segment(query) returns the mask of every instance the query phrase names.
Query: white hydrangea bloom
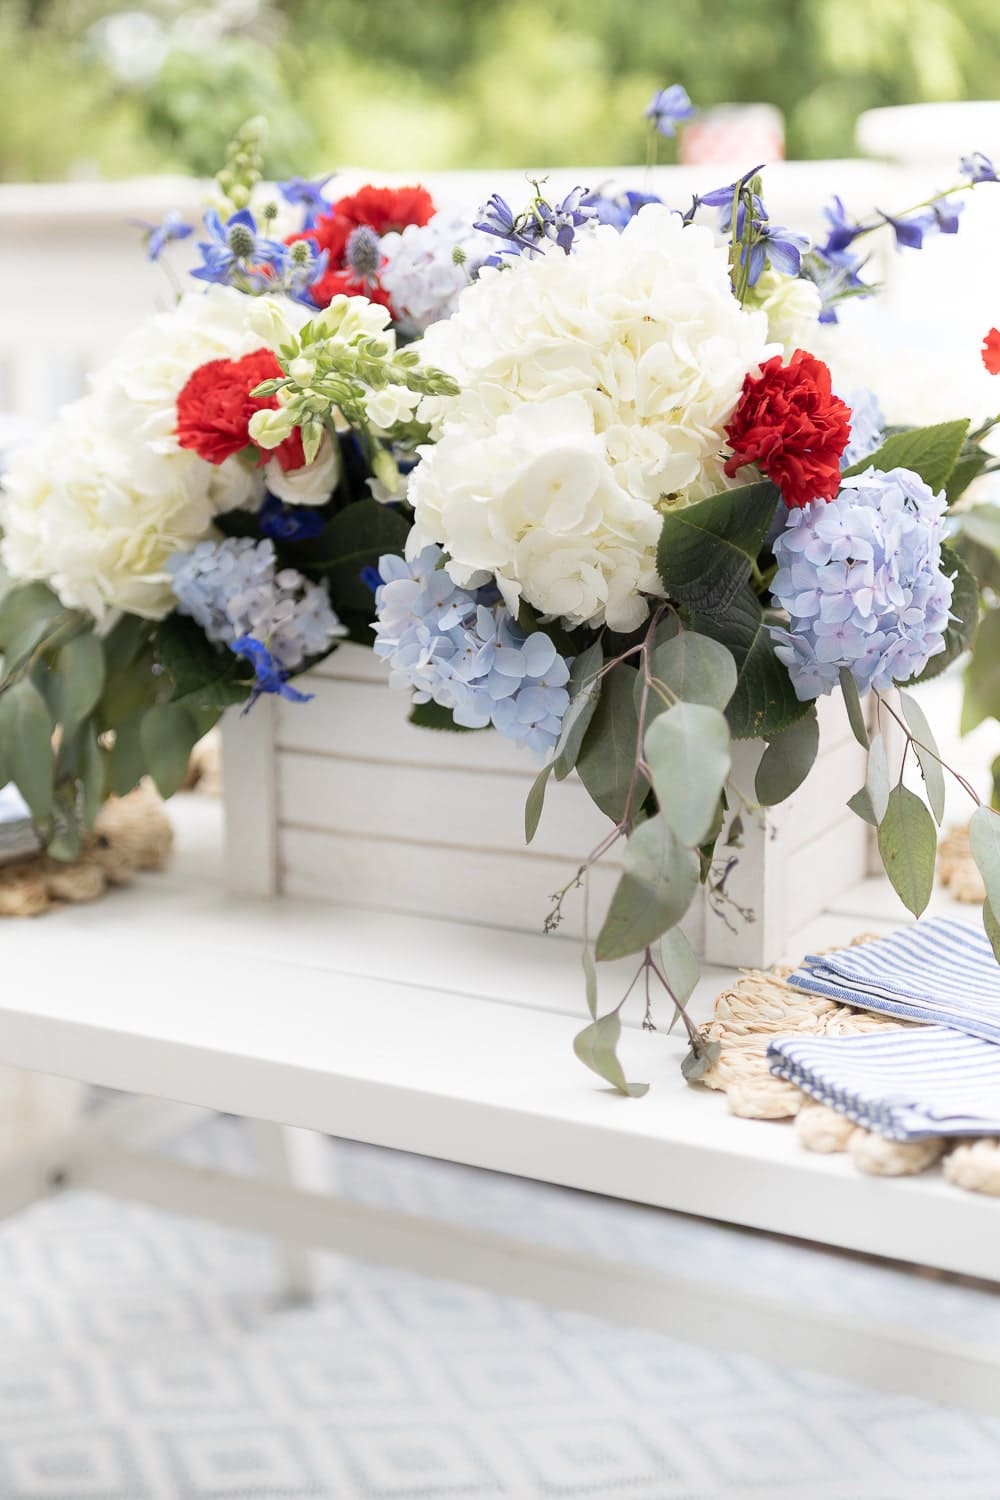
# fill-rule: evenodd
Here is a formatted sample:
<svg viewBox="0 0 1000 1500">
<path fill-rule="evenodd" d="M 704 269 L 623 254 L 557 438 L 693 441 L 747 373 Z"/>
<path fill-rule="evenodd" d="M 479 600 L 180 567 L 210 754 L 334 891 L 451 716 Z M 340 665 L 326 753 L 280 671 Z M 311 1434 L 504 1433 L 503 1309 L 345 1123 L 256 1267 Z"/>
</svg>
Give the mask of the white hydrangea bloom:
<svg viewBox="0 0 1000 1500">
<path fill-rule="evenodd" d="M 422 333 L 432 324 L 453 314 L 457 307 L 459 295 L 469 283 L 473 271 L 499 248 L 496 240 L 471 228 L 471 213 L 454 210 L 441 210 L 422 226 L 408 225 L 399 233 L 390 233 L 382 237 L 380 248 L 385 260 L 379 274 L 380 282 L 391 298 L 398 321 L 410 333 Z M 463 258 L 459 264 L 455 257 L 456 247 Z"/>
<path fill-rule="evenodd" d="M 629 631 L 643 621 L 648 605 L 639 592 L 660 592 L 654 559 L 662 511 L 719 489 L 724 428 L 740 396 L 745 376 L 770 355 L 766 313 L 741 309 L 731 292 L 726 255 L 706 228 L 683 226 L 679 217 L 658 204 L 643 208 L 622 233 L 603 225 L 582 238 L 572 256 L 555 249 L 501 271 L 488 269 L 461 296 L 457 314 L 430 327 L 419 349 L 424 361 L 451 372 L 462 388 L 459 396 L 424 402 L 422 414 L 433 415 L 438 442 L 426 448 L 408 487 L 420 541 L 440 542 L 452 558 L 448 569 L 460 584 L 478 569 L 493 572 L 512 612 L 522 597 L 545 614 Z"/>
<path fill-rule="evenodd" d="M 227 287 L 213 286 L 207 292 L 188 294 L 169 312 L 156 315 L 128 338 L 117 356 L 95 376 L 89 394 L 65 407 L 51 427 L 12 456 L 0 500 L 0 559 L 13 578 L 46 580 L 67 606 L 86 610 L 99 621 L 116 608 L 150 618 L 163 617 L 174 603 L 165 564 L 172 552 L 189 548 L 210 531 L 214 515 L 240 505 L 260 503 L 264 478 L 235 458 L 215 467 L 177 444 L 176 398 L 194 369 L 208 360 L 239 357 L 265 346 L 275 348 L 305 321 L 308 312 L 283 298 L 247 296 Z"/>
</svg>

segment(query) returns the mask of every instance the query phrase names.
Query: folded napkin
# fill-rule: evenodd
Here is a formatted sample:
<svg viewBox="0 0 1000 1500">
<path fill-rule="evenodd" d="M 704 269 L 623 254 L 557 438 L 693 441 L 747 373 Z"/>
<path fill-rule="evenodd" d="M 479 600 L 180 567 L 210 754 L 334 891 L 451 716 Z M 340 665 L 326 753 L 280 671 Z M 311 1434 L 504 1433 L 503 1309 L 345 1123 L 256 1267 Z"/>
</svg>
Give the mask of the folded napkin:
<svg viewBox="0 0 1000 1500">
<path fill-rule="evenodd" d="M 944 1027 L 931 1026 L 895 1031 L 881 1031 L 849 1037 L 787 1037 L 774 1040 L 768 1048 L 769 1070 L 870 1130 L 902 1142 L 932 1136 L 1000 1134 L 1000 1046 Z"/>
<path fill-rule="evenodd" d="M 907 1020 L 937 1024 L 995 1044 L 1000 1043 L 1000 969 L 983 929 L 954 920 L 939 918 L 908 926 L 878 940 L 819 956 L 811 955 L 787 980 L 793 986 L 864 1009 Z"/>
</svg>

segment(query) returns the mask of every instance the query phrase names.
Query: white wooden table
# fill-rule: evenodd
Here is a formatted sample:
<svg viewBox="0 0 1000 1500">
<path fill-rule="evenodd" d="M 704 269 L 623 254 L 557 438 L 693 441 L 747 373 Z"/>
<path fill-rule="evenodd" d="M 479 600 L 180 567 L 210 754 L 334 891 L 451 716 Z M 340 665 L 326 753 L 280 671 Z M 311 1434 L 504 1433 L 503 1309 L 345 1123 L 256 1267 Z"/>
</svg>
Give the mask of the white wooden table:
<svg viewBox="0 0 1000 1500">
<path fill-rule="evenodd" d="M 275 1152 L 265 1181 L 233 1177 L 148 1154 L 145 1147 L 194 1105 L 418 1153 L 991 1280 L 1000 1272 L 1000 1202 L 952 1188 L 937 1171 L 901 1181 L 865 1178 L 843 1157 L 805 1154 L 788 1126 L 730 1117 L 723 1097 L 683 1084 L 678 1065 L 685 1046 L 680 1037 L 629 1030 L 621 1049 L 632 1074 L 653 1084 L 643 1101 L 623 1101 L 586 1073 L 571 1054 L 571 1036 L 582 1023 L 580 978 L 573 944 L 458 925 L 292 902 L 233 900 L 221 892 L 219 809 L 196 797 L 175 803 L 180 851 L 169 873 L 146 877 L 98 904 L 1 927 L 0 1061 L 124 1090 L 129 1096 L 0 1171 L 0 1215 L 73 1184 L 272 1233 L 291 1246 L 313 1246 L 584 1311 L 685 1338 L 1000 1415 L 1000 1353 L 950 1339 L 946 1330 L 881 1327 L 764 1297 L 304 1191 Z M 900 920 L 887 886 L 872 880 L 796 939 L 798 954 Z M 707 973 L 692 1005 L 704 1017 L 729 973 Z"/>
</svg>

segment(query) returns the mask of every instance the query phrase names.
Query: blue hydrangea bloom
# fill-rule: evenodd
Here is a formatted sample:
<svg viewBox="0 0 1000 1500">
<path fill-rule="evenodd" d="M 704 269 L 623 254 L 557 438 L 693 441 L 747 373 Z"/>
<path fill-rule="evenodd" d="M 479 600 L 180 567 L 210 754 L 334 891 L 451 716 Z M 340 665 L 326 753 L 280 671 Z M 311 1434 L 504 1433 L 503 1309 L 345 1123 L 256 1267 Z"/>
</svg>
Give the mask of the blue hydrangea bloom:
<svg viewBox="0 0 1000 1500">
<path fill-rule="evenodd" d="M 220 541 L 201 541 L 189 552 L 175 554 L 167 563 L 180 612 L 193 618 L 211 642 L 232 647 L 236 641 L 251 638 L 266 647 L 278 668 L 287 671 L 301 667 L 307 660 L 325 654 L 336 639 L 347 633 L 331 606 L 326 587 L 310 581 L 293 568 L 278 569 L 271 539 L 230 538 Z"/>
<path fill-rule="evenodd" d="M 899 468 L 884 473 L 872 468 L 845 481 L 836 499 L 791 511 L 787 528 L 773 546 L 779 567 L 771 586 L 775 603 L 789 615 L 789 627 L 771 627 L 777 655 L 788 668 L 797 696 L 804 702 L 835 689 L 842 667 L 850 671 L 861 691 L 884 691 L 917 675 L 945 647 L 944 633 L 950 618 L 954 582 L 942 570 L 941 546 L 945 501 L 911 471 Z"/>
<path fill-rule="evenodd" d="M 841 469 L 852 467 L 871 455 L 882 445 L 885 435 L 885 419 L 874 392 L 866 388 L 858 388 L 848 393 L 836 391 L 851 409 L 851 420 L 849 440 L 841 458 Z"/>
<path fill-rule="evenodd" d="M 428 545 L 412 562 L 389 554 L 379 560 L 380 583 L 376 590 L 375 653 L 390 664 L 390 684 L 411 689 L 414 703 L 434 702 L 451 711 L 457 725 L 481 729 L 492 724 L 501 734 L 543 757 L 554 748 L 568 703 L 569 665 L 543 630 L 526 635 L 507 611 L 493 585 L 469 590 L 456 585 L 445 570 L 442 548 Z"/>
</svg>

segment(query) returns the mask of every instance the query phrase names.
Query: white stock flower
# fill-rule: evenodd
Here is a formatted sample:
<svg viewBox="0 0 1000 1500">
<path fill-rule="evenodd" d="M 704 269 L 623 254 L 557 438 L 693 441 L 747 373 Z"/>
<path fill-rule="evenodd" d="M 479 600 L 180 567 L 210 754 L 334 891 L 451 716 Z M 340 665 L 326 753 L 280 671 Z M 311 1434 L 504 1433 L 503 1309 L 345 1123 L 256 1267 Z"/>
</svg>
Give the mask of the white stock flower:
<svg viewBox="0 0 1000 1500">
<path fill-rule="evenodd" d="M 819 291 L 815 284 L 803 278 L 787 276 L 768 267 L 760 276 L 751 294 L 752 305 L 767 313 L 770 340 L 782 345 L 786 355 L 791 355 L 798 347 L 815 353 L 822 301 Z"/>
<path fill-rule="evenodd" d="M 663 511 L 718 489 L 725 426 L 740 396 L 745 376 L 776 350 L 768 345 L 766 314 L 742 310 L 731 292 L 726 255 L 706 228 L 683 226 L 678 216 L 656 204 L 642 209 L 622 233 L 599 226 L 568 257 L 558 248 L 500 271 L 488 269 L 461 296 L 456 315 L 431 327 L 419 347 L 423 361 L 452 373 L 461 388 L 459 396 L 425 401 L 420 412 L 434 422 L 438 443 L 426 447 L 408 488 L 419 536 L 442 544 L 452 559 L 448 569 L 460 584 L 472 570 L 491 570 L 512 609 L 521 596 L 543 613 L 626 631 L 641 623 L 649 608 L 639 592 L 659 593 L 654 555 Z"/>
<path fill-rule="evenodd" d="M 294 303 L 270 296 L 255 298 L 215 285 L 206 292 L 187 295 L 171 310 L 153 317 L 126 339 L 118 355 L 95 376 L 90 394 L 64 408 L 53 425 L 12 457 L 0 501 L 1 559 L 14 579 L 45 579 L 68 606 L 84 609 L 100 620 L 114 608 L 156 619 L 168 613 L 174 601 L 164 564 L 175 550 L 188 548 L 209 533 L 215 515 L 238 506 L 259 503 L 263 490 L 263 475 L 235 458 L 215 467 L 177 444 L 176 398 L 194 369 L 209 360 L 236 357 L 286 341 L 309 315 Z"/>
<path fill-rule="evenodd" d="M 316 456 L 313 462 L 289 471 L 283 470 L 278 459 L 271 459 L 264 468 L 266 487 L 275 496 L 288 504 L 308 506 L 326 504 L 338 482 L 340 472 L 338 452 L 329 435 L 324 433 Z"/>
<path fill-rule="evenodd" d="M 377 428 L 385 430 L 392 428 L 396 423 L 409 421 L 421 399 L 421 393 L 396 384 L 390 384 L 381 389 L 369 391 L 364 398 L 365 411 L 369 421 Z"/>
</svg>

